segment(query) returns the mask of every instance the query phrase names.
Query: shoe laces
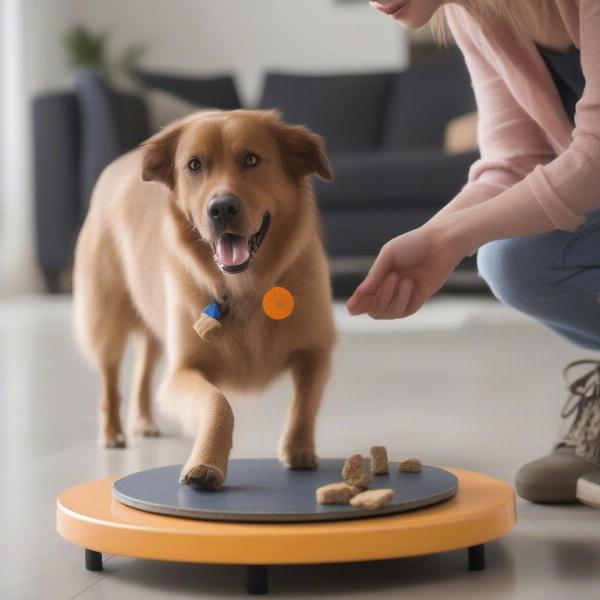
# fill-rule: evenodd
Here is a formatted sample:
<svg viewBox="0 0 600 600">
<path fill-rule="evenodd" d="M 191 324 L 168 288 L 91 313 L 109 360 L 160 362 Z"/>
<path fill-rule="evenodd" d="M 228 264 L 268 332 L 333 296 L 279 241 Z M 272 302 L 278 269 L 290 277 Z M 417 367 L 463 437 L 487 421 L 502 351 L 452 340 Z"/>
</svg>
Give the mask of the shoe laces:
<svg viewBox="0 0 600 600">
<path fill-rule="evenodd" d="M 563 379 L 569 392 L 569 395 L 561 411 L 561 416 L 566 419 L 577 413 L 562 443 L 569 445 L 575 445 L 594 440 L 600 436 L 600 361 L 585 359 L 572 362 L 566 366 L 563 372 Z M 593 367 L 572 381 L 570 379 L 573 370 L 582 366 Z"/>
</svg>

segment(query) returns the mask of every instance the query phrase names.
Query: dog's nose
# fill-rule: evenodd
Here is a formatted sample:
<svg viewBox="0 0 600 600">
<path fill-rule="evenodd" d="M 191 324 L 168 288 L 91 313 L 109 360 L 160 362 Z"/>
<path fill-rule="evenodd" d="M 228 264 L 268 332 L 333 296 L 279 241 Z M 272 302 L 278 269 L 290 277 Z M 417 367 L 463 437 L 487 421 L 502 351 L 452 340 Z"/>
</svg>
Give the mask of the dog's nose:
<svg viewBox="0 0 600 600">
<path fill-rule="evenodd" d="M 216 223 L 224 225 L 229 223 L 236 217 L 240 210 L 240 201 L 238 197 L 229 193 L 225 193 L 216 196 L 209 201 L 207 209 L 210 218 Z"/>
</svg>

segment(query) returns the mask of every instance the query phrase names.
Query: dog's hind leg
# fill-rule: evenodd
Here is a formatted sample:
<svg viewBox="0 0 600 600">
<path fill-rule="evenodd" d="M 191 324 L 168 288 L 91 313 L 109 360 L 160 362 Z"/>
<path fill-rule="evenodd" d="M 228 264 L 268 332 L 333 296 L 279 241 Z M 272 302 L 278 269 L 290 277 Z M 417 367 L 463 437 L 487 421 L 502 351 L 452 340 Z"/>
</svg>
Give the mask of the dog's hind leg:
<svg viewBox="0 0 600 600">
<path fill-rule="evenodd" d="M 92 349 L 95 354 L 96 363 L 99 369 L 101 378 L 101 435 L 104 446 L 108 448 L 118 448 L 125 447 L 126 441 L 121 422 L 120 412 L 121 396 L 119 390 L 119 375 L 121 362 L 132 323 L 127 314 L 130 307 L 125 298 L 122 307 L 106 307 L 102 318 L 101 333 L 97 332 L 94 345 Z"/>
<path fill-rule="evenodd" d="M 120 409 L 119 375 L 121 362 L 129 332 L 129 323 L 123 320 L 122 312 L 120 318 L 116 317 L 114 309 L 107 309 L 101 319 L 90 319 L 89 329 L 94 330 L 88 334 L 89 341 L 86 349 L 88 354 L 98 369 L 101 380 L 100 415 L 101 423 L 101 441 L 106 448 L 118 448 L 125 447 L 126 441 L 121 422 Z"/>
<path fill-rule="evenodd" d="M 82 274 L 83 268 L 78 272 L 77 267 L 82 265 L 76 263 L 75 290 L 75 314 L 79 341 L 86 355 L 98 370 L 101 378 L 100 416 L 101 420 L 101 440 L 105 447 L 125 447 L 125 440 L 120 415 L 119 370 L 128 336 L 135 322 L 135 315 L 126 291 L 116 280 L 107 283 L 97 271 Z"/>
<path fill-rule="evenodd" d="M 121 422 L 120 413 L 120 395 L 118 387 L 120 361 L 114 362 L 112 361 L 100 366 L 101 382 L 102 386 L 101 399 L 101 415 L 102 425 L 101 429 L 102 441 L 105 447 L 110 448 L 118 448 L 125 447 L 126 441 Z"/>
<path fill-rule="evenodd" d="M 150 332 L 144 329 L 136 332 L 134 337 L 135 353 L 135 361 L 131 386 L 130 401 L 130 425 L 134 434 L 144 436 L 159 436 L 159 431 L 154 421 L 152 411 L 152 378 L 155 366 L 160 355 L 160 345 Z"/>
<path fill-rule="evenodd" d="M 318 465 L 318 459 L 315 448 L 315 433 L 316 419 L 330 371 L 330 352 L 326 350 L 307 350 L 297 352 L 292 359 L 291 367 L 295 388 L 295 395 L 289 409 L 286 424 L 280 441 L 279 454 L 280 462 L 292 469 L 315 469 Z"/>
</svg>

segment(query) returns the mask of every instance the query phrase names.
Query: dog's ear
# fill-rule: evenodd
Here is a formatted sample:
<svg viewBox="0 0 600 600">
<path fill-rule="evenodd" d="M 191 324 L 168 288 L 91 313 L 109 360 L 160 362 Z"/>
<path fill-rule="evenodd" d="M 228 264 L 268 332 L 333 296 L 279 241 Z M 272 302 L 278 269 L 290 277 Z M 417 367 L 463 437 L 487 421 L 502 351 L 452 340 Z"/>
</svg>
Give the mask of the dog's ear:
<svg viewBox="0 0 600 600">
<path fill-rule="evenodd" d="M 181 132 L 182 128 L 181 124 L 176 122 L 162 130 L 147 140 L 143 145 L 142 177 L 143 181 L 159 181 L 173 190 L 175 186 L 175 167 L 174 163 L 175 153 Z"/>
<path fill-rule="evenodd" d="M 333 177 L 333 173 L 327 156 L 325 152 L 325 146 L 323 138 L 319 135 L 302 126 L 296 125 L 288 125 L 280 121 L 278 113 L 275 113 L 273 122 L 274 134 L 280 148 L 285 170 L 291 178 L 296 179 L 313 174 L 318 174 L 322 179 L 330 181 Z"/>
</svg>

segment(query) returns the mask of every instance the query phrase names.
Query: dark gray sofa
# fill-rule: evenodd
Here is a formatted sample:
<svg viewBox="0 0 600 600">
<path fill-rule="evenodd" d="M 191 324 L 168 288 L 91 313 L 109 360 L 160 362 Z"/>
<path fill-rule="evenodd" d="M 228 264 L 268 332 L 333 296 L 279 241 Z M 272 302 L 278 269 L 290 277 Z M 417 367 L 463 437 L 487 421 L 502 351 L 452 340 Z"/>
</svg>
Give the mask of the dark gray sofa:
<svg viewBox="0 0 600 600">
<path fill-rule="evenodd" d="M 340 264 L 356 278 L 361 276 L 366 264 L 388 238 L 421 225 L 453 196 L 465 181 L 468 168 L 477 156 L 473 153 L 450 156 L 442 152 L 443 128 L 451 118 L 474 110 L 474 100 L 462 58 L 452 56 L 443 61 L 398 72 L 350 75 L 312 76 L 270 73 L 266 76 L 260 107 L 281 109 L 287 121 L 306 124 L 324 136 L 335 173 L 334 183 L 316 183 L 327 249 L 334 265 Z M 50 291 L 58 290 L 58 274 L 71 265 L 74 242 L 88 206 L 91 190 L 102 169 L 117 156 L 141 143 L 150 133 L 146 108 L 142 97 L 114 92 L 99 73 L 83 70 L 75 76 L 75 92 L 42 96 L 34 100 L 35 191 L 38 259 Z M 241 106 L 232 78 L 224 77 L 200 80 L 153 73 L 140 73 L 140 77 L 148 86 L 161 88 L 201 105 L 229 109 Z"/>
<path fill-rule="evenodd" d="M 329 254 L 334 258 L 373 257 L 387 239 L 421 225 L 446 203 L 465 183 L 469 167 L 478 156 L 475 152 L 449 156 L 442 150 L 446 124 L 454 117 L 476 110 L 467 71 L 460 55 L 449 55 L 445 60 L 416 67 L 397 73 L 378 73 L 362 75 L 310 76 L 271 74 L 267 76 L 261 106 L 281 108 L 287 121 L 306 123 L 325 137 L 335 175 L 333 184 L 316 183 Z"/>
</svg>

